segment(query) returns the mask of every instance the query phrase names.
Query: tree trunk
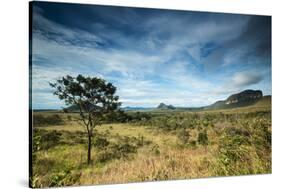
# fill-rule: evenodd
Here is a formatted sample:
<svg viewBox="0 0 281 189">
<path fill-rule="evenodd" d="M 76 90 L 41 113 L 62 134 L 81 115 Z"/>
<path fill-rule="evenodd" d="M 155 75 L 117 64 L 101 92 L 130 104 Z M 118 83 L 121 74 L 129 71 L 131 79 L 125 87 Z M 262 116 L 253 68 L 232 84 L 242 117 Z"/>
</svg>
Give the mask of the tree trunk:
<svg viewBox="0 0 281 189">
<path fill-rule="evenodd" d="M 92 141 L 91 143 L 92 139 L 92 138 L 90 134 L 88 136 L 88 161 L 87 159 L 88 166 L 91 162 L 91 151 Z"/>
</svg>

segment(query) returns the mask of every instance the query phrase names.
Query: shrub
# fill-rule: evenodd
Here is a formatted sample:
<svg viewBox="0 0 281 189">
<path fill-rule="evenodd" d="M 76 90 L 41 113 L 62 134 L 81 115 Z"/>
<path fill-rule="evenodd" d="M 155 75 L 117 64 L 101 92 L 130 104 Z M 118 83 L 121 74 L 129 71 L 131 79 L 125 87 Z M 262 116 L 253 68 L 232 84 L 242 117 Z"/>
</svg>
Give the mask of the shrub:
<svg viewBox="0 0 281 189">
<path fill-rule="evenodd" d="M 198 135 L 198 139 L 197 140 L 199 144 L 203 145 L 207 145 L 208 143 L 208 138 L 207 133 L 205 130 L 204 132 L 200 132 Z"/>
<path fill-rule="evenodd" d="M 31 176 L 30 179 L 30 184 L 32 188 L 38 188 L 43 186 L 39 183 L 39 179 L 38 175 L 34 174 L 36 175 Z"/>
<path fill-rule="evenodd" d="M 116 145 L 113 147 L 116 151 L 116 154 L 117 152 L 119 158 L 128 157 L 128 154 L 131 153 L 135 153 L 136 151 L 136 147 L 132 145 L 131 145 L 128 143 L 125 143 Z"/>
<path fill-rule="evenodd" d="M 240 128 L 230 127 L 229 128 L 225 128 L 224 131 L 223 135 L 220 137 L 219 142 L 219 148 L 218 152 L 219 152 L 218 160 L 219 164 L 218 173 L 221 175 L 228 175 L 247 174 L 252 173 L 252 168 L 247 164 L 251 164 L 250 162 L 254 161 L 256 155 L 252 152 L 253 150 L 250 139 L 249 134 L 244 128 Z"/>
<path fill-rule="evenodd" d="M 117 156 L 112 149 L 107 149 L 103 151 L 102 151 L 97 154 L 97 162 L 104 163 L 113 159 L 117 158 Z"/>
<path fill-rule="evenodd" d="M 93 139 L 93 143 L 92 141 L 94 147 L 99 148 L 97 149 L 102 149 L 109 145 L 109 141 L 105 138 L 99 136 L 95 136 Z"/>
<path fill-rule="evenodd" d="M 190 146 L 194 148 L 196 147 L 196 143 L 198 143 L 194 140 L 191 140 L 189 143 Z"/>
<path fill-rule="evenodd" d="M 104 163 L 113 159 L 128 158 L 129 156 L 129 154 L 136 153 L 137 149 L 137 147 L 128 143 L 128 142 L 121 141 L 120 140 L 118 144 L 110 144 L 105 148 L 106 149 L 99 152 L 98 152 L 96 161 L 99 162 Z"/>
<path fill-rule="evenodd" d="M 177 135 L 178 139 L 182 142 L 180 143 L 187 144 L 188 143 L 190 136 L 189 130 L 188 132 L 186 129 L 180 129 Z"/>
<path fill-rule="evenodd" d="M 252 123 L 252 129 L 251 133 L 252 133 L 253 144 L 258 148 L 260 148 L 270 150 L 271 148 L 271 141 L 272 143 L 271 135 L 272 137 L 271 130 L 271 122 L 266 120 L 267 119 L 255 119 Z"/>
<path fill-rule="evenodd" d="M 220 141 L 219 149 L 220 157 L 222 160 L 224 165 L 227 165 L 242 159 L 246 152 L 245 151 L 243 147 L 244 146 L 245 146 L 250 143 L 249 142 L 245 137 L 239 135 L 235 136 L 229 136 L 229 135 L 221 138 Z"/>
<path fill-rule="evenodd" d="M 54 130 L 55 131 L 50 131 L 39 129 L 35 129 L 33 133 L 33 151 L 44 150 L 48 149 L 51 147 L 58 145 L 61 138 L 62 133 L 58 131 Z"/>
<path fill-rule="evenodd" d="M 72 121 L 72 116 L 71 115 L 67 115 L 67 119 L 68 121 Z"/>
<path fill-rule="evenodd" d="M 60 115 L 56 114 L 46 116 L 39 114 L 33 114 L 33 122 L 34 126 L 38 126 L 53 125 L 60 125 L 64 124 L 64 122 Z"/>
<path fill-rule="evenodd" d="M 80 173 L 70 173 L 72 172 L 68 170 L 64 171 L 66 170 L 58 172 L 52 174 L 49 179 L 49 185 L 50 187 L 67 186 L 71 186 L 76 183 L 79 179 L 81 175 Z"/>
<path fill-rule="evenodd" d="M 152 146 L 151 151 L 153 154 L 158 155 L 160 154 L 159 146 L 160 145 L 156 144 Z"/>
</svg>

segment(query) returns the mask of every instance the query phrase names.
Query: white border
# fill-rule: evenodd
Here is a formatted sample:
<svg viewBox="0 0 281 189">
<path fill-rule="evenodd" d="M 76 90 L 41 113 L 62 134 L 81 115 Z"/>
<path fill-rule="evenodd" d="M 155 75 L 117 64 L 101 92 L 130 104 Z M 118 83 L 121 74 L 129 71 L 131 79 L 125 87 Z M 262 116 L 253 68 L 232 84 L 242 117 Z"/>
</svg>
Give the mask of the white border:
<svg viewBox="0 0 281 189">
<path fill-rule="evenodd" d="M 0 38 L 1 43 L 0 82 L 1 117 L 0 128 L 0 147 L 1 151 L 0 160 L 0 188 L 26 188 L 28 175 L 28 70 L 28 0 L 19 0 L 7 1 L 1 1 L 0 14 L 1 33 Z M 280 185 L 278 178 L 280 178 L 280 168 L 281 154 L 280 150 L 281 142 L 280 143 L 281 128 L 279 111 L 281 106 L 280 101 L 281 96 L 280 87 L 281 80 L 280 77 L 281 68 L 280 53 L 280 13 L 280 7 L 277 0 L 198 0 L 174 0 L 172 1 L 164 0 L 73 0 L 68 0 L 68 2 L 130 6 L 139 7 L 147 7 L 173 9 L 239 13 L 266 15 L 272 15 L 273 27 L 273 38 L 272 42 L 273 46 L 273 110 L 273 174 L 269 175 L 250 176 L 215 178 L 175 181 L 155 182 L 98 186 L 80 187 L 81 188 L 110 188 L 114 189 L 121 188 L 159 188 L 163 189 L 174 188 L 213 188 L 217 189 L 234 188 L 275 188 Z M 56 2 L 65 2 L 57 0 Z"/>
</svg>

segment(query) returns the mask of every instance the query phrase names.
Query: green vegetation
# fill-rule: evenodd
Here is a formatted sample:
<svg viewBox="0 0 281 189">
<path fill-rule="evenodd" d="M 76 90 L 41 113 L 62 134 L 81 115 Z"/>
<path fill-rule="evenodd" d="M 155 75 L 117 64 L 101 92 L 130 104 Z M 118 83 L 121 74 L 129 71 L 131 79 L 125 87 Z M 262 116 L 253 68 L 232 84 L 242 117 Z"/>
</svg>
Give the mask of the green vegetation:
<svg viewBox="0 0 281 189">
<path fill-rule="evenodd" d="M 62 125 L 64 123 L 62 117 L 57 114 L 48 115 L 38 114 L 34 114 L 33 117 L 33 124 L 38 126 L 51 125 Z"/>
<path fill-rule="evenodd" d="M 192 178 L 252 174 L 262 174 L 271 173 L 271 97 L 263 97 L 261 91 L 248 90 L 232 95 L 224 101 L 219 101 L 208 107 L 194 108 L 178 108 L 162 103 L 155 109 L 136 111 L 132 110 L 124 112 L 119 107 L 118 96 L 115 95 L 116 89 L 113 85 L 99 78 L 92 78 L 80 75 L 76 77 L 66 76 L 49 85 L 55 89 L 54 93 L 69 106 L 61 111 L 45 111 L 33 112 L 32 155 L 32 173 L 30 183 L 32 187 L 70 186 L 85 184 L 101 184 Z"/>
<path fill-rule="evenodd" d="M 169 110 L 160 113 L 156 111 L 119 113 L 114 115 L 100 126 L 95 127 L 92 143 L 92 152 L 91 157 L 93 164 L 87 165 L 87 134 L 84 127 L 80 126 L 78 121 L 79 113 L 47 112 L 34 112 L 33 149 L 33 175 L 30 183 L 35 187 L 80 185 L 85 184 L 117 183 L 189 178 L 251 174 L 260 174 L 271 173 L 271 111 L 269 106 L 262 109 L 252 106 L 248 108 L 240 108 L 223 110 L 190 112 L 177 110 L 173 111 Z M 61 120 L 60 124 L 42 123 L 36 119 L 43 117 L 52 117 L 56 115 Z"/>
<path fill-rule="evenodd" d="M 88 143 L 87 163 L 90 164 L 91 162 L 92 136 L 93 137 L 95 127 L 102 124 L 105 119 L 106 115 L 110 115 L 122 104 L 118 101 L 119 97 L 115 95 L 116 87 L 102 79 L 94 77 L 85 77 L 81 75 L 74 77 L 68 75 L 57 80 L 55 83 L 50 83 L 50 86 L 55 90 L 53 94 L 59 97 L 59 99 L 64 101 L 66 105 L 76 106 L 79 110 L 79 117 L 82 124 L 85 128 L 87 132 Z"/>
</svg>

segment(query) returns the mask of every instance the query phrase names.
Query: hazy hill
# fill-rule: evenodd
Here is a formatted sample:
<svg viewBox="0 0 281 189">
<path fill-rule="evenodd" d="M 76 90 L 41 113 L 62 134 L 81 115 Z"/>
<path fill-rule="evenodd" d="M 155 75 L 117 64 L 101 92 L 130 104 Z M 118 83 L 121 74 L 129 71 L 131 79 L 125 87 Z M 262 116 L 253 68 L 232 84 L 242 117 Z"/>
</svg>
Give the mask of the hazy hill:
<svg viewBox="0 0 281 189">
<path fill-rule="evenodd" d="M 262 96 L 264 97 L 262 98 L 257 102 L 250 107 L 271 107 L 272 101 L 272 99 L 270 95 L 266 96 Z"/>
<path fill-rule="evenodd" d="M 230 95 L 229 97 L 224 100 L 221 100 L 214 103 L 208 106 L 202 107 L 176 107 L 172 105 L 168 105 L 164 103 L 160 103 L 157 107 L 153 108 L 137 107 L 129 107 L 129 106 L 121 108 L 121 110 L 126 111 L 141 111 L 168 110 L 189 111 L 213 110 L 223 109 L 227 109 L 243 107 L 271 107 L 271 96 L 263 96 L 263 95 L 262 91 L 258 90 L 245 90 L 239 93 Z M 74 112 L 79 111 L 78 107 L 75 105 L 64 108 L 65 111 Z M 91 108 L 95 108 L 97 107 L 93 107 Z"/>
<path fill-rule="evenodd" d="M 175 107 L 171 105 L 167 105 L 163 103 L 160 103 L 157 108 L 158 109 L 177 109 Z"/>
<path fill-rule="evenodd" d="M 205 107 L 204 109 L 218 109 L 235 108 L 240 107 L 251 106 L 257 103 L 263 103 L 259 101 L 265 101 L 267 102 L 270 97 L 271 100 L 271 96 L 269 97 L 270 96 L 263 97 L 262 91 L 258 90 L 245 90 L 241 92 L 236 94 L 230 95 L 226 100 L 222 100 L 215 102 L 215 103 Z M 266 98 L 265 100 L 263 99 Z"/>
</svg>

